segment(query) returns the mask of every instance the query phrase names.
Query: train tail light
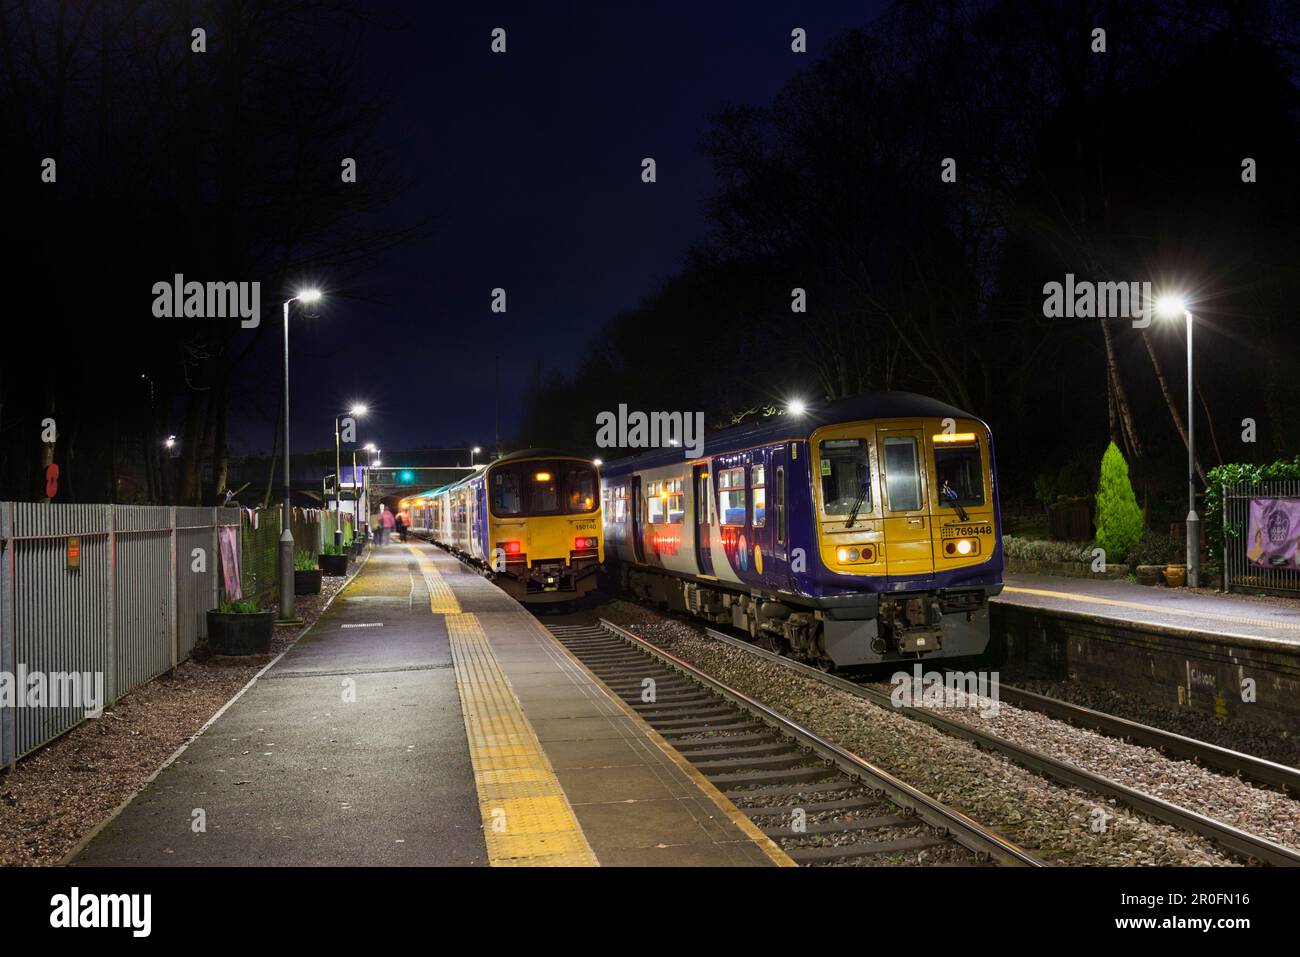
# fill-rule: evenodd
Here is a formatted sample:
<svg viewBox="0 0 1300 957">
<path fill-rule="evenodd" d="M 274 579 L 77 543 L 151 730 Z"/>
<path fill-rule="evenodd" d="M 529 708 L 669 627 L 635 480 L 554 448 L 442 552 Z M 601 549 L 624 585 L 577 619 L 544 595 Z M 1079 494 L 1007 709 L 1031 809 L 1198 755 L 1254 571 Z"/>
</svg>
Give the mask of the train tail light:
<svg viewBox="0 0 1300 957">
<path fill-rule="evenodd" d="M 598 539 L 594 537 L 578 537 L 574 539 L 574 551 L 596 550 L 598 546 Z"/>
<path fill-rule="evenodd" d="M 512 541 L 498 542 L 496 547 L 507 555 L 519 555 L 522 550 L 521 541 Z"/>
</svg>

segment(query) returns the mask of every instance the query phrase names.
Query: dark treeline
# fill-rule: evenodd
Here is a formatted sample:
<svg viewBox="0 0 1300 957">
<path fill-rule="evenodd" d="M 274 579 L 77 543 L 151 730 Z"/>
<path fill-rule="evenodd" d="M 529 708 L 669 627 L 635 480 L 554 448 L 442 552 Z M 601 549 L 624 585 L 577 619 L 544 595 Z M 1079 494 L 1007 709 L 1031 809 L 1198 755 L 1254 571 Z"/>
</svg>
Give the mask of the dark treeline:
<svg viewBox="0 0 1300 957">
<path fill-rule="evenodd" d="M 1183 323 L 1044 317 L 1044 285 L 1052 281 L 1141 282 L 1188 291 L 1196 318 L 1197 449 L 1200 467 L 1294 455 L 1300 445 L 1300 418 L 1290 413 L 1300 393 L 1295 320 L 1299 162 L 1295 76 L 1300 40 L 1292 4 L 1069 3 L 902 3 L 860 30 L 844 35 L 765 106 L 727 106 L 713 116 L 704 143 L 720 183 L 709 209 L 711 226 L 677 274 L 638 308 L 609 322 L 571 371 L 546 375 L 529 404 L 521 441 L 595 450 L 595 414 L 623 403 L 641 410 L 703 410 L 713 428 L 761 414 L 795 396 L 813 401 L 881 389 L 905 389 L 942 397 L 991 421 L 1007 496 L 1032 500 L 1035 480 L 1094 476 L 1106 441 L 1114 439 L 1132 463 L 1140 494 L 1162 519 L 1184 511 L 1186 367 Z M 1241 441 L 1246 417 L 1257 421 L 1258 443 Z M 941 181 L 943 159 L 955 159 L 956 182 Z M 806 313 L 791 310 L 795 288 L 806 291 Z M 1257 182 L 1242 182 L 1245 159 L 1257 163 Z M 1105 29 L 1105 52 L 1095 52 L 1097 27 Z"/>
<path fill-rule="evenodd" d="M 281 303 L 303 281 L 329 275 L 337 300 L 365 261 L 407 236 L 406 230 L 377 229 L 372 215 L 402 188 L 381 166 L 375 95 L 357 82 L 358 38 L 372 6 L 360 0 L 295 0 L 273 4 L 226 0 L 104 0 L 82 3 L 6 0 L 0 4 L 0 160 L 5 184 L 7 311 L 0 367 L 0 498 L 43 499 L 45 466 L 55 462 L 61 472 L 57 501 L 212 503 L 227 483 L 231 408 L 276 422 Z M 154 317 L 152 286 L 179 273 L 198 282 L 261 282 L 261 326 L 245 330 L 237 321 Z M 341 161 L 364 150 L 367 165 L 355 184 L 341 182 Z M 196 52 L 195 28 L 205 28 L 206 52 Z M 175 458 L 162 447 L 169 434 L 176 434 Z M 47 442 L 46 420 L 54 420 L 57 442 Z"/>
</svg>

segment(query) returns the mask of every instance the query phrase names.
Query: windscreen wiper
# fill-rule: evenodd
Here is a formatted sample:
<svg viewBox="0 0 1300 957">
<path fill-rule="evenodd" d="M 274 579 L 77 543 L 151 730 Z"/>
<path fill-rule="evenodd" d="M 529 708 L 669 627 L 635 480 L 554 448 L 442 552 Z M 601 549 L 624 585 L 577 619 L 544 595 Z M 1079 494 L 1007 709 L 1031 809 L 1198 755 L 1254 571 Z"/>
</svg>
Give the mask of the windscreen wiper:
<svg viewBox="0 0 1300 957">
<path fill-rule="evenodd" d="M 851 528 L 854 524 L 861 506 L 864 504 L 868 489 L 868 480 L 864 479 L 860 491 L 855 499 L 845 526 L 845 528 Z"/>
<path fill-rule="evenodd" d="M 961 521 L 965 522 L 969 521 L 969 516 L 957 500 L 959 495 L 946 481 L 941 490 L 941 494 L 950 500 L 949 504 L 955 509 Z"/>
</svg>

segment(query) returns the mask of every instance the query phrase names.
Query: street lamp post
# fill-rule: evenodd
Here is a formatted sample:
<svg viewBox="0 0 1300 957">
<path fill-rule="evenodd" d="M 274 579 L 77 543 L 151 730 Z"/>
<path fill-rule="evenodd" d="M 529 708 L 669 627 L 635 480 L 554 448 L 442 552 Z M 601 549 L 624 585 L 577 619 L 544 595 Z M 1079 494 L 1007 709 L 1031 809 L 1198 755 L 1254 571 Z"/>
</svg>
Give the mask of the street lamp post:
<svg viewBox="0 0 1300 957">
<path fill-rule="evenodd" d="M 294 600 L 294 542 L 291 529 L 291 489 L 289 411 L 289 326 L 290 306 L 292 302 L 314 303 L 320 299 L 320 290 L 308 289 L 283 302 L 283 388 L 284 392 L 283 425 L 284 448 L 282 533 L 279 540 L 279 620 L 284 621 L 295 621 Z"/>
<path fill-rule="evenodd" d="M 474 457 L 481 452 L 481 447 L 476 446 L 471 448 L 471 467 L 475 466 L 474 465 Z"/>
<path fill-rule="evenodd" d="M 335 416 L 336 460 L 335 485 L 335 520 L 334 543 L 337 547 L 342 547 L 343 539 L 341 503 L 341 459 L 340 423 L 343 415 L 358 417 L 364 416 L 367 410 L 366 405 L 355 405 L 346 412 Z M 353 474 L 355 486 L 355 470 Z"/>
<path fill-rule="evenodd" d="M 1164 318 L 1176 318 L 1180 315 L 1185 318 L 1187 342 L 1187 438 L 1188 462 L 1187 467 L 1189 508 L 1186 520 L 1186 556 L 1188 585 L 1192 587 L 1199 587 L 1200 553 L 1200 522 L 1195 507 L 1194 396 L 1193 367 L 1193 316 L 1182 297 L 1177 295 L 1161 296 L 1157 304 L 1157 312 Z"/>
</svg>

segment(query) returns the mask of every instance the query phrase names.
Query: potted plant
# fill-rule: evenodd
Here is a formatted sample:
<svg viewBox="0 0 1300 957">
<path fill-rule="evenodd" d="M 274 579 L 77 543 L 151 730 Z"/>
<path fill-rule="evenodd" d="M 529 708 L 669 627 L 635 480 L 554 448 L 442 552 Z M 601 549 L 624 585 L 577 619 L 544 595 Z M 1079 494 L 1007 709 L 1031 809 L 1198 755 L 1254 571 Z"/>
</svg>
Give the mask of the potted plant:
<svg viewBox="0 0 1300 957">
<path fill-rule="evenodd" d="M 208 643 L 213 655 L 243 655 L 264 654 L 269 651 L 274 625 L 274 612 L 262 610 L 256 601 L 251 599 L 223 600 L 218 609 L 207 611 Z"/>
<path fill-rule="evenodd" d="M 1165 568 L 1164 573 L 1166 582 L 1169 587 L 1183 587 L 1186 582 L 1186 565 L 1171 563 Z"/>
<path fill-rule="evenodd" d="M 307 551 L 298 551 L 295 556 L 294 582 L 296 595 L 311 595 L 321 593 L 322 573 L 317 558 Z"/>
<path fill-rule="evenodd" d="M 324 550 L 319 557 L 319 565 L 324 574 L 332 576 L 347 576 L 349 558 L 344 547 L 330 543 L 324 546 Z"/>
</svg>

